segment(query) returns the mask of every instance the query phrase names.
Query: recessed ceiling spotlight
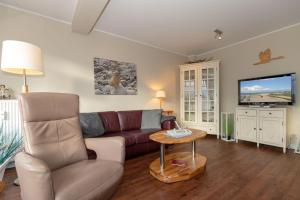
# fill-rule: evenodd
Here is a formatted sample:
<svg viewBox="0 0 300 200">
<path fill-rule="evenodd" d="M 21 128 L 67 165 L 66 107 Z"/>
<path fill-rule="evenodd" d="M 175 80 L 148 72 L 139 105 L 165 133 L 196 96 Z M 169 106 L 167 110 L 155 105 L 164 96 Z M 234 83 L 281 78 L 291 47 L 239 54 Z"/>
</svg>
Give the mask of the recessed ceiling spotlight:
<svg viewBox="0 0 300 200">
<path fill-rule="evenodd" d="M 216 39 L 221 40 L 223 35 L 223 32 L 221 30 L 217 29 L 214 31 L 216 33 L 215 38 Z"/>
</svg>

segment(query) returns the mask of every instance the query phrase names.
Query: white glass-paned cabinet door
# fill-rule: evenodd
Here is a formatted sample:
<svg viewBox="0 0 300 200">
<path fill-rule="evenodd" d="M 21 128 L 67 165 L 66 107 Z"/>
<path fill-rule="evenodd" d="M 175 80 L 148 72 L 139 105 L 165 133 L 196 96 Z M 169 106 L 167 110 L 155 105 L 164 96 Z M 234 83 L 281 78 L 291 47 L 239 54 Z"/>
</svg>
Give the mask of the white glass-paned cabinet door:
<svg viewBox="0 0 300 200">
<path fill-rule="evenodd" d="M 199 68 L 199 81 L 200 79 L 199 84 L 200 99 L 199 101 L 201 105 L 200 115 L 199 118 L 202 124 L 203 123 L 215 123 L 216 121 L 215 111 L 216 107 L 216 72 L 217 68 L 213 66 L 206 66 L 208 67 L 203 67 Z"/>
<path fill-rule="evenodd" d="M 182 121 L 187 122 L 197 122 L 197 93 L 196 95 L 197 88 L 196 90 L 197 84 L 197 69 L 194 67 L 187 67 L 181 69 L 181 97 L 181 111 L 182 109 L 181 115 Z"/>
</svg>

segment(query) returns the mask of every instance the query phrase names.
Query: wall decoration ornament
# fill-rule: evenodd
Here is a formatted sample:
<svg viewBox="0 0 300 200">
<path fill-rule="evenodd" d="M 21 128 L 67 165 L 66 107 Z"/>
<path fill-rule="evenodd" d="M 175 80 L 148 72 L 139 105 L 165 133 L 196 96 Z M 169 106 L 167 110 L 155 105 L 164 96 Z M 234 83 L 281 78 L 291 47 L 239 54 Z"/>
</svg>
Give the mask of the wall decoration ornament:
<svg viewBox="0 0 300 200">
<path fill-rule="evenodd" d="M 285 58 L 283 57 L 285 56 L 280 56 L 272 58 L 272 54 L 271 56 L 272 53 L 270 48 L 266 49 L 266 50 L 259 53 L 259 62 L 254 63 L 253 65 L 257 65 L 264 64 L 268 63 L 274 60 L 277 60 Z"/>
<path fill-rule="evenodd" d="M 11 99 L 12 97 L 12 95 L 10 89 L 5 86 L 6 85 L 0 84 L 0 99 Z"/>
<path fill-rule="evenodd" d="M 111 60 L 107 59 L 99 58 L 94 58 L 94 74 L 95 90 L 95 94 L 100 95 L 137 95 L 137 77 L 136 66 L 134 63 L 130 63 Z"/>
<path fill-rule="evenodd" d="M 194 58 L 194 59 L 187 62 L 185 63 L 188 64 L 199 63 L 204 62 L 208 62 L 214 60 L 214 58 L 212 57 L 208 57 L 210 58 L 199 58 L 201 59 L 197 58 Z"/>
</svg>

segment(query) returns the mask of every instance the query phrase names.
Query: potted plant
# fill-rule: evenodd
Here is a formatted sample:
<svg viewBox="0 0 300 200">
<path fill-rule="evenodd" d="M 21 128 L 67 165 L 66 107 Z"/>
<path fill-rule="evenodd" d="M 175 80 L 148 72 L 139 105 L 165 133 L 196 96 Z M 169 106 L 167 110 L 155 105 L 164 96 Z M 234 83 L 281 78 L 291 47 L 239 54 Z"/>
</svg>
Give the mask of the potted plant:
<svg viewBox="0 0 300 200">
<path fill-rule="evenodd" d="M 0 193 L 2 188 L 3 189 L 4 184 L 2 181 L 6 166 L 11 161 L 13 157 L 21 147 L 22 143 L 22 138 L 18 136 L 20 135 L 18 133 L 14 133 L 8 134 L 4 132 L 3 125 L 1 125 L 0 128 Z"/>
</svg>

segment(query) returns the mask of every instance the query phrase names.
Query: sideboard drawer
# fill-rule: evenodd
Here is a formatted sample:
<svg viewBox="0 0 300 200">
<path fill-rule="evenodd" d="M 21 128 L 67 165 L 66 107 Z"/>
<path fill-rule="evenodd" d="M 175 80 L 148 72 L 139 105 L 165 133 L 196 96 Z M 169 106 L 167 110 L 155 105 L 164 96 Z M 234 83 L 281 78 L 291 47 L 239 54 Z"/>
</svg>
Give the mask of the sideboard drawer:
<svg viewBox="0 0 300 200">
<path fill-rule="evenodd" d="M 216 134 L 216 127 L 214 126 L 205 126 L 201 127 L 201 130 L 205 131 L 209 134 Z"/>
<path fill-rule="evenodd" d="M 270 117 L 283 118 L 284 114 L 283 111 L 275 110 L 270 111 L 264 110 L 260 111 L 259 112 L 259 116 L 262 117 Z"/>
<path fill-rule="evenodd" d="M 241 110 L 237 110 L 237 115 L 244 116 L 249 116 L 253 117 L 257 116 L 257 114 L 256 110 L 252 110 L 240 109 Z"/>
</svg>

